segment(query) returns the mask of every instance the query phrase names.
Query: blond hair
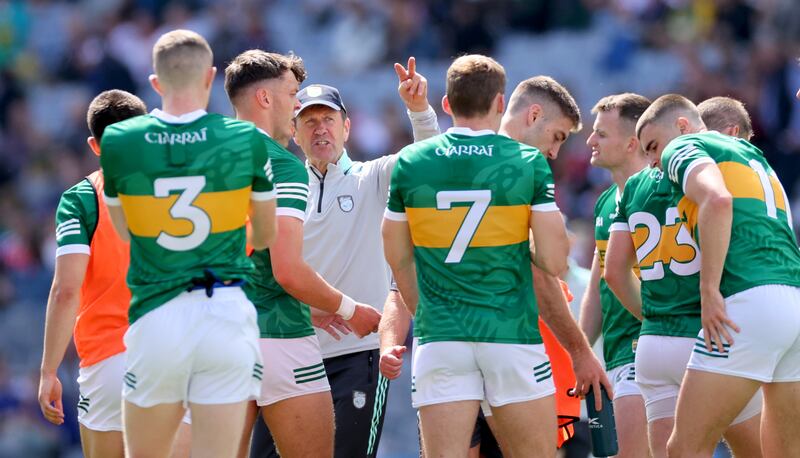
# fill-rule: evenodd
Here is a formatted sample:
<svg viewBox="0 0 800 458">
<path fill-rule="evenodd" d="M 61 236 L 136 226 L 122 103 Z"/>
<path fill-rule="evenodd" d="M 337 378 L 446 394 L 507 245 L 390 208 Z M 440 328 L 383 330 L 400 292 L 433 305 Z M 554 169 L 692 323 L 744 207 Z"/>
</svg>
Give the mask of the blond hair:
<svg viewBox="0 0 800 458">
<path fill-rule="evenodd" d="M 158 39 L 153 48 L 153 65 L 155 73 L 162 84 L 175 88 L 196 83 L 202 80 L 206 72 L 213 64 L 213 53 L 207 41 L 200 35 L 192 31 L 179 29 L 165 33 Z"/>
</svg>

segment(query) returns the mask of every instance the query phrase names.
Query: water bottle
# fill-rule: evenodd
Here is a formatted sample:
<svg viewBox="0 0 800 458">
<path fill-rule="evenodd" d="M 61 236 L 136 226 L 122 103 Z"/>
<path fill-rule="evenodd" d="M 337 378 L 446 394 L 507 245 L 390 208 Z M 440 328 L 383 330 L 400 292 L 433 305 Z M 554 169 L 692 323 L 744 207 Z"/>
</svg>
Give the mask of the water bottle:
<svg viewBox="0 0 800 458">
<path fill-rule="evenodd" d="M 597 457 L 607 457 L 617 455 L 619 450 L 614 414 L 613 405 L 605 388 L 601 386 L 602 406 L 602 410 L 598 411 L 595 408 L 595 394 L 591 388 L 585 397 L 591 441 L 592 450 L 592 454 Z"/>
</svg>

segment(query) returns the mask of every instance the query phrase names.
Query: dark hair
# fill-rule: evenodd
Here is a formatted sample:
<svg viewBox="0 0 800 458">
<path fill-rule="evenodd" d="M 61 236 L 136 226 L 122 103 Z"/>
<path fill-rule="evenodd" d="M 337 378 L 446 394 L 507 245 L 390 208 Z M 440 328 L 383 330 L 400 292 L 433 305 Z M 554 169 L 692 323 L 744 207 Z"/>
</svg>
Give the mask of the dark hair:
<svg viewBox="0 0 800 458">
<path fill-rule="evenodd" d="M 651 101 L 647 98 L 638 94 L 632 93 L 623 93 L 604 97 L 597 102 L 591 111 L 592 113 L 607 112 L 617 110 L 620 118 L 632 123 L 634 125 L 651 104 Z"/>
<path fill-rule="evenodd" d="M 709 130 L 714 130 L 721 131 L 730 126 L 739 126 L 739 136 L 745 140 L 749 140 L 753 134 L 752 122 L 750 116 L 742 102 L 736 99 L 728 97 L 713 97 L 700 103 L 697 108 L 703 121 Z"/>
<path fill-rule="evenodd" d="M 581 117 L 580 110 L 575 100 L 566 88 L 551 77 L 545 76 L 535 76 L 522 81 L 516 88 L 512 94 L 509 104 L 509 110 L 516 112 L 521 109 L 527 109 L 532 104 L 542 100 L 555 104 L 559 109 L 563 116 L 567 117 L 572 123 L 572 133 L 581 130 Z"/>
<path fill-rule="evenodd" d="M 505 71 L 501 65 L 492 58 L 481 55 L 474 54 L 460 57 L 455 60 L 447 70 L 446 85 L 446 93 L 449 104 L 454 115 L 468 118 L 485 115 L 489 112 L 493 101 L 497 94 L 505 93 L 506 78 Z"/>
<path fill-rule="evenodd" d="M 233 100 L 245 88 L 257 82 L 281 77 L 284 72 L 291 71 L 298 82 L 301 83 L 306 79 L 307 75 L 302 59 L 294 54 L 284 55 L 276 53 L 269 53 L 255 48 L 244 52 L 235 57 L 225 70 L 225 81 L 224 86 L 229 99 Z"/>
<path fill-rule="evenodd" d="M 93 99 L 90 104 L 87 111 L 87 123 L 90 133 L 96 140 L 100 141 L 105 130 L 109 125 L 137 116 L 144 115 L 147 111 L 146 106 L 143 101 L 136 96 L 128 92 L 114 89 L 102 92 Z"/>
<path fill-rule="evenodd" d="M 677 94 L 667 94 L 659 97 L 649 106 L 641 116 L 636 127 L 636 134 L 637 138 L 641 138 L 641 131 L 649 124 L 657 122 L 667 115 L 677 112 L 690 116 L 697 121 L 701 120 L 699 113 L 694 103 L 684 96 Z"/>
</svg>

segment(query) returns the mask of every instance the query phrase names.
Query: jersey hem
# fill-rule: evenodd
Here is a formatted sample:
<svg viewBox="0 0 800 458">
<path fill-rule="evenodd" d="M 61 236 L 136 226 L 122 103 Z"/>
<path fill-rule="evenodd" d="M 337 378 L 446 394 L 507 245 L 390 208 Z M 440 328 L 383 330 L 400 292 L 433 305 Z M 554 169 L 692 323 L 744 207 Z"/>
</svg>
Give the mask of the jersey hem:
<svg viewBox="0 0 800 458">
<path fill-rule="evenodd" d="M 633 356 L 627 357 L 622 360 L 614 360 L 606 363 L 606 371 L 609 371 L 618 367 L 635 362 L 635 355 L 631 355 Z"/>
<path fill-rule="evenodd" d="M 305 212 L 298 209 L 287 207 L 278 207 L 276 210 L 276 216 L 282 216 L 293 217 L 298 219 L 304 222 L 305 220 Z"/>
<path fill-rule="evenodd" d="M 91 255 L 91 249 L 89 245 L 79 244 L 69 244 L 57 248 L 56 250 L 55 257 L 57 258 L 64 255 L 73 254 L 82 254 Z"/>
<path fill-rule="evenodd" d="M 273 190 L 269 191 L 260 192 L 252 191 L 250 196 L 250 200 L 260 202 L 272 200 L 276 198 L 277 193 Z"/>
<path fill-rule="evenodd" d="M 742 287 L 728 289 L 726 288 L 720 288 L 724 299 L 727 299 L 736 294 L 741 293 L 750 289 L 762 286 L 768 286 L 772 285 L 777 286 L 787 286 L 800 288 L 800 280 L 791 281 L 784 279 L 774 280 L 776 279 L 770 279 L 768 280 L 760 281 L 753 283 L 749 283 Z"/>
<path fill-rule="evenodd" d="M 625 232 L 629 232 L 629 228 L 627 224 L 620 222 L 615 222 L 610 225 L 609 229 L 609 232 L 619 232 L 623 231 Z"/>
<path fill-rule="evenodd" d="M 387 208 L 384 213 L 384 218 L 393 221 L 402 222 L 408 220 L 406 213 L 402 212 L 396 212 L 392 211 Z"/>
<path fill-rule="evenodd" d="M 459 336 L 449 336 L 423 337 L 415 336 L 418 340 L 419 345 L 436 342 L 463 342 L 486 343 L 512 344 L 521 345 L 533 345 L 544 344 L 541 336 L 530 339 L 514 339 L 510 338 L 506 339 L 500 338 L 476 337 L 470 338 Z"/>
<path fill-rule="evenodd" d="M 315 330 L 314 332 L 313 328 L 309 330 L 300 331 L 293 333 L 273 333 L 265 331 L 260 331 L 260 339 L 293 339 L 306 337 L 316 335 Z"/>
</svg>

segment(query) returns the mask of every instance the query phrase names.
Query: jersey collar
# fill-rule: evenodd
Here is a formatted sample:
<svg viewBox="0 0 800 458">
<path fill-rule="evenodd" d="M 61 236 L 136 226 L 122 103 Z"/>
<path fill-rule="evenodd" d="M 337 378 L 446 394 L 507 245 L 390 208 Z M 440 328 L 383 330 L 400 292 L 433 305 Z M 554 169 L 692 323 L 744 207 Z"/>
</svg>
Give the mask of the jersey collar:
<svg viewBox="0 0 800 458">
<path fill-rule="evenodd" d="M 177 116 L 165 112 L 160 109 L 156 108 L 150 112 L 150 115 L 159 119 L 164 122 L 171 124 L 188 124 L 206 115 L 207 114 L 206 110 L 200 109 Z"/>
<path fill-rule="evenodd" d="M 470 128 L 466 127 L 451 127 L 445 132 L 448 134 L 454 134 L 474 137 L 488 135 L 494 135 L 497 133 L 490 129 L 485 129 L 476 131 Z"/>
<path fill-rule="evenodd" d="M 353 165 L 353 162 L 349 156 L 346 149 L 344 149 L 340 158 L 335 164 L 328 164 L 329 171 L 332 167 L 338 168 L 344 176 L 349 172 Z M 316 170 L 316 168 L 306 159 L 306 163 L 309 168 Z"/>
</svg>

